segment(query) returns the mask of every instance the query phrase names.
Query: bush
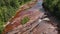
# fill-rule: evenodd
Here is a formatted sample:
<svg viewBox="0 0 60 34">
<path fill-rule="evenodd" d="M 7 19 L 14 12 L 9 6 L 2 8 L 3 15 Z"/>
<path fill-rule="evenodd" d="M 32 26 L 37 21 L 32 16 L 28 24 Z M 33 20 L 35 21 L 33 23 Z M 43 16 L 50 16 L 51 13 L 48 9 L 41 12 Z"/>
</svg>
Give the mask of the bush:
<svg viewBox="0 0 60 34">
<path fill-rule="evenodd" d="M 45 9 L 46 10 L 47 10 L 53 15 L 59 18 L 60 18 L 60 0 L 44 0 L 43 5 Z"/>
</svg>

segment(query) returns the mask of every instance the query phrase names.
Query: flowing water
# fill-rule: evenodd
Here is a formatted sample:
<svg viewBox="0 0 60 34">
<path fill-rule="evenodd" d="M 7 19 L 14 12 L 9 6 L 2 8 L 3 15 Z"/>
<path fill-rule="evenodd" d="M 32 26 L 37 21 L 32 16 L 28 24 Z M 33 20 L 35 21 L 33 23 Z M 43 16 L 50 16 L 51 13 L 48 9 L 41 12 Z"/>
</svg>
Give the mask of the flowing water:
<svg viewBox="0 0 60 34">
<path fill-rule="evenodd" d="M 37 3 L 31 8 L 27 10 L 30 11 L 39 10 L 43 12 L 44 12 L 43 5 L 42 7 L 43 0 L 38 0 Z"/>
</svg>

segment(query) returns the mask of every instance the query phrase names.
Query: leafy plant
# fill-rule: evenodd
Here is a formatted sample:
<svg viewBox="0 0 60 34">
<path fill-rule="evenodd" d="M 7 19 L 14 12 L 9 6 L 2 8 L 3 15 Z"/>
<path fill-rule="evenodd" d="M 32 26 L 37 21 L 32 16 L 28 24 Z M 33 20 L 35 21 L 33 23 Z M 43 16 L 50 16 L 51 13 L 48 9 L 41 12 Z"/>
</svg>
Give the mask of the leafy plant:
<svg viewBox="0 0 60 34">
<path fill-rule="evenodd" d="M 23 24 L 27 23 L 30 19 L 28 17 L 24 17 L 21 21 L 22 25 Z"/>
</svg>

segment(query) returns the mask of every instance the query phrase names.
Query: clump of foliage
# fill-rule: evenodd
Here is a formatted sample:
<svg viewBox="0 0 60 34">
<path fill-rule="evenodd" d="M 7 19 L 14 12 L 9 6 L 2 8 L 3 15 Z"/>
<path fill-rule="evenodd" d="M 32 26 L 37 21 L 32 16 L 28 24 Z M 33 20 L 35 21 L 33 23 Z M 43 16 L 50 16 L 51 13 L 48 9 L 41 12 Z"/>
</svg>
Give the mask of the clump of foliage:
<svg viewBox="0 0 60 34">
<path fill-rule="evenodd" d="M 16 11 L 19 7 L 20 6 L 23 4 L 24 4 L 29 1 L 31 0 L 0 0 L 0 34 L 1 34 L 2 30 L 3 32 L 3 27 L 4 23 L 8 21 L 11 17 L 15 15 Z"/>
<path fill-rule="evenodd" d="M 23 24 L 27 23 L 30 19 L 28 17 L 24 17 L 21 21 L 22 25 Z"/>
<path fill-rule="evenodd" d="M 43 4 L 44 8 L 50 12 L 50 13 L 59 18 L 60 18 L 60 0 L 44 0 Z"/>
</svg>

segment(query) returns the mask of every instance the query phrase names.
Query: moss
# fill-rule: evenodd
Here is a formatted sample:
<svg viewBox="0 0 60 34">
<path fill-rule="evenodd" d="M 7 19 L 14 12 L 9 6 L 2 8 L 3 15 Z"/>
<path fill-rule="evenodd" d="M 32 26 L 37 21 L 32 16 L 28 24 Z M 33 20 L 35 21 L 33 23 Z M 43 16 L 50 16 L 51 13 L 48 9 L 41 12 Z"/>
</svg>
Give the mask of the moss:
<svg viewBox="0 0 60 34">
<path fill-rule="evenodd" d="M 23 24 L 27 23 L 30 19 L 28 17 L 24 17 L 21 22 Z"/>
</svg>

